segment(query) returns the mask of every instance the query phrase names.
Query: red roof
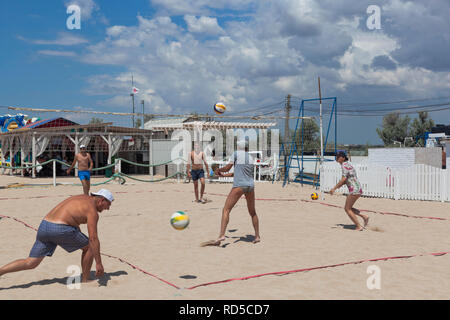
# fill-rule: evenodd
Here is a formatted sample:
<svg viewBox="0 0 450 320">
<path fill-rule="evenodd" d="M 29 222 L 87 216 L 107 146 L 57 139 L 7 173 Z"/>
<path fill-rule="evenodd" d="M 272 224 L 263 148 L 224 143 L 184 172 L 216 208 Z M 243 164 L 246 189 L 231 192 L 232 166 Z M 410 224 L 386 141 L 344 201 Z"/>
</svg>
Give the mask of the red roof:
<svg viewBox="0 0 450 320">
<path fill-rule="evenodd" d="M 58 118 L 45 119 L 31 123 L 23 127 L 24 128 L 40 128 L 57 127 L 70 126 L 74 125 L 78 125 L 78 124 L 65 118 L 60 117 Z"/>
</svg>

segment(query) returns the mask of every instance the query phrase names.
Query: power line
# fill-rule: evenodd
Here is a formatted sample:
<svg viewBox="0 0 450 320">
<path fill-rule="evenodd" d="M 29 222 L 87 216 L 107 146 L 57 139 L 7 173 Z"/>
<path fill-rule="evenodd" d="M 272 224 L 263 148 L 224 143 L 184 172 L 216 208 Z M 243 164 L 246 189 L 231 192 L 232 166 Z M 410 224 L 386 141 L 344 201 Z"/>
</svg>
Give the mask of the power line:
<svg viewBox="0 0 450 320">
<path fill-rule="evenodd" d="M 128 113 L 116 112 L 98 111 L 76 110 L 54 109 L 45 109 L 25 107 L 18 107 L 8 106 L 7 108 L 11 110 L 16 110 L 36 112 L 55 112 L 59 113 L 96 114 L 108 115 L 125 116 L 142 116 L 142 113 Z M 206 118 L 229 119 L 250 119 L 254 120 L 271 119 L 271 120 L 278 119 L 283 119 L 286 117 L 277 116 L 272 117 L 257 115 L 244 116 L 230 115 L 224 115 L 218 116 L 207 114 L 198 114 L 194 117 L 201 118 Z M 159 117 L 172 118 L 176 118 L 191 117 L 194 115 L 190 114 L 175 115 L 171 114 L 144 114 L 144 116 L 149 116 L 155 118 Z M 307 119 L 312 117 L 289 117 L 289 119 L 299 119 L 303 118 Z"/>
<path fill-rule="evenodd" d="M 239 114 L 251 112 L 260 110 L 270 108 L 284 104 L 284 101 L 281 101 L 276 103 L 264 106 L 258 107 L 253 107 L 249 109 L 244 110 L 236 112 L 230 112 L 230 114 L 234 115 Z"/>
</svg>

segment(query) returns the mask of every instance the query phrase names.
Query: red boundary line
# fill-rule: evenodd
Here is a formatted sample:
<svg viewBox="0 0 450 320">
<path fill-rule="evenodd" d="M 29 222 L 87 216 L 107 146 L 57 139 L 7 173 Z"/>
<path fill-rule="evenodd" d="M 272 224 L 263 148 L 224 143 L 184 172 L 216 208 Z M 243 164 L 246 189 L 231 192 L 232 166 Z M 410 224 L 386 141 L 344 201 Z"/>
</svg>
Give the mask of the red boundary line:
<svg viewBox="0 0 450 320">
<path fill-rule="evenodd" d="M 367 212 L 376 213 L 384 215 L 390 215 L 411 218 L 426 219 L 446 221 L 450 221 L 449 218 L 432 217 L 422 216 L 415 216 L 398 213 L 377 211 L 365 209 L 359 209 L 363 212 Z M 263 201 L 280 201 L 293 202 L 298 201 L 310 203 L 314 203 L 332 207 L 340 208 L 343 209 L 343 207 L 336 205 L 326 203 L 301 199 L 290 199 L 286 198 L 282 199 L 266 198 L 257 198 L 254 200 Z M 0 200 L 13 200 L 34 199 L 44 198 L 61 197 L 67 197 L 67 195 L 58 195 L 56 196 L 39 196 L 19 198 L 0 198 Z M 225 196 L 229 196 L 225 194 L 213 193 L 204 193 L 206 194 L 227 197 Z M 130 193 L 125 191 L 120 192 L 119 190 L 118 194 L 125 194 Z M 146 191 L 137 191 L 136 193 L 142 193 Z M 175 190 L 175 192 L 181 192 L 183 191 Z M 146 192 L 154 192 L 150 190 Z"/>
<path fill-rule="evenodd" d="M 217 284 L 230 282 L 235 281 L 245 280 L 271 275 L 281 275 L 295 273 L 310 271 L 315 270 L 335 267 L 347 265 L 352 264 L 357 264 L 366 262 L 383 261 L 391 260 L 396 259 L 402 259 L 420 256 L 426 256 L 430 255 L 437 256 L 441 256 L 450 253 L 450 251 L 447 252 L 429 253 L 414 255 L 389 257 L 370 259 L 356 261 L 337 264 L 324 266 L 315 267 L 299 269 L 286 271 L 274 272 L 266 273 L 255 275 L 237 278 L 232 278 L 224 280 L 206 283 L 193 286 L 185 289 L 191 290 L 199 287 Z"/>
<path fill-rule="evenodd" d="M 440 256 L 445 255 L 450 253 L 450 251 L 445 252 L 429 253 L 402 256 L 398 256 L 379 258 L 360 260 L 356 261 L 330 265 L 307 268 L 284 271 L 266 273 L 260 274 L 237 278 L 231 278 L 229 279 L 211 282 L 201 284 L 186 288 L 184 289 L 192 290 L 199 287 L 207 286 L 217 284 L 230 282 L 235 281 L 246 280 L 271 275 L 280 275 L 303 272 L 321 269 L 323 269 L 341 266 L 352 264 L 358 264 L 366 262 L 384 261 L 398 259 L 403 259 L 421 256 Z M 121 258 L 106 254 L 102 253 L 102 255 L 115 259 L 130 266 L 135 269 L 145 274 L 153 277 L 177 289 L 181 288 L 165 280 L 142 269 L 136 266 Z M 37 229 L 26 223 L 20 220 L 13 217 L 5 216 L 0 214 L 0 217 L 12 219 L 36 231 Z"/>
<path fill-rule="evenodd" d="M 110 255 L 109 254 L 101 253 L 101 255 L 109 257 L 117 260 L 128 265 L 134 269 L 135 269 L 145 274 L 155 278 L 177 289 L 181 288 L 163 279 L 144 270 L 135 265 L 132 264 L 125 260 L 121 258 Z M 6 218 L 14 220 L 35 231 L 37 231 L 37 229 L 30 225 L 25 222 L 13 217 L 2 215 L 0 214 L 1 219 L 2 218 Z"/>
</svg>

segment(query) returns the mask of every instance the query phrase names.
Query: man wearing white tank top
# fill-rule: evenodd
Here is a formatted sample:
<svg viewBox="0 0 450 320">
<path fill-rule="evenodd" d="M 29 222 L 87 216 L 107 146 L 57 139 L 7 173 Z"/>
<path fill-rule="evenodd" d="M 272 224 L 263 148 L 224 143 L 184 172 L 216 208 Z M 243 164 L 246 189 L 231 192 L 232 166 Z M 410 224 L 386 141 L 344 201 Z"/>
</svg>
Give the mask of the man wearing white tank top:
<svg viewBox="0 0 450 320">
<path fill-rule="evenodd" d="M 190 155 L 190 161 L 187 165 L 187 173 L 189 180 L 192 176 L 192 178 L 194 185 L 195 202 L 206 203 L 206 201 L 203 197 L 205 188 L 205 173 L 203 169 L 203 164 L 205 164 L 207 177 L 209 177 L 209 171 L 207 162 L 206 162 L 204 153 L 202 152 L 198 143 L 194 143 L 194 149 Z M 200 195 L 200 199 L 198 193 L 198 180 L 200 180 L 201 186 Z M 192 164 L 192 171 L 191 168 L 191 162 Z"/>
</svg>

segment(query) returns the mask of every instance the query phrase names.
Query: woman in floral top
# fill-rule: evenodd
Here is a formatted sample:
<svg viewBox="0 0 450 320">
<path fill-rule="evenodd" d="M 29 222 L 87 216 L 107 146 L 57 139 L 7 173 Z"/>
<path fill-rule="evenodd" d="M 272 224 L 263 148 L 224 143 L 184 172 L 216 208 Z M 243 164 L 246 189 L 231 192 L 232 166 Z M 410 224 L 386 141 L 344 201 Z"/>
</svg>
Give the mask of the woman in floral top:
<svg viewBox="0 0 450 320">
<path fill-rule="evenodd" d="M 367 225 L 369 220 L 368 216 L 361 214 L 359 210 L 352 207 L 356 201 L 361 195 L 363 193 L 360 182 L 358 181 L 355 169 L 349 161 L 348 163 L 348 158 L 344 152 L 338 152 L 336 155 L 336 161 L 341 165 L 342 171 L 342 178 L 335 187 L 330 190 L 330 194 L 333 195 L 335 191 L 345 184 L 347 185 L 349 193 L 348 193 L 345 205 L 345 211 L 349 217 L 355 225 L 355 230 L 362 231 Z M 357 216 L 361 217 L 364 221 L 364 225 L 362 227 L 358 220 Z"/>
</svg>

